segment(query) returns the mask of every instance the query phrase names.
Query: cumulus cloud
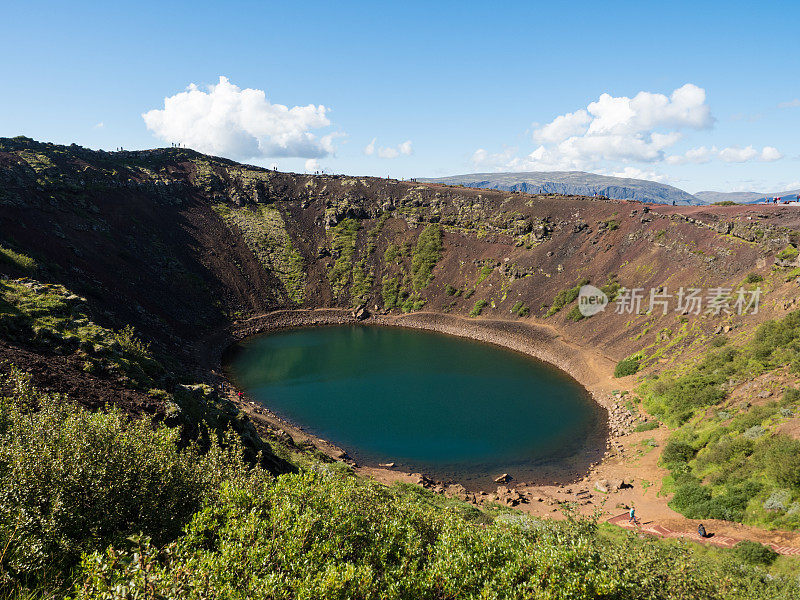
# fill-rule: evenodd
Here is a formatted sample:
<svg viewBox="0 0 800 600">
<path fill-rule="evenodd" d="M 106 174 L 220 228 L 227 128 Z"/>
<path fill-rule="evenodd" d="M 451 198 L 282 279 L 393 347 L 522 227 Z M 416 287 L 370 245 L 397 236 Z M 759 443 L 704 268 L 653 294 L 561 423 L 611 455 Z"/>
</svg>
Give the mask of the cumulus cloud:
<svg viewBox="0 0 800 600">
<path fill-rule="evenodd" d="M 776 148 L 768 146 L 764 147 L 760 152 L 752 146 L 741 148 L 737 146 L 723 148 L 719 153 L 719 157 L 726 162 L 732 162 L 741 163 L 756 160 L 764 162 L 771 162 L 784 157 Z"/>
<path fill-rule="evenodd" d="M 631 166 L 627 166 L 623 169 L 618 171 L 603 171 L 599 173 L 616 177 L 625 178 L 642 179 L 657 182 L 664 182 L 668 180 L 666 176 L 652 170 L 642 169 Z"/>
<path fill-rule="evenodd" d="M 95 129 L 101 129 L 105 127 L 104 122 L 100 121 L 102 122 L 99 122 L 92 127 Z"/>
<path fill-rule="evenodd" d="M 627 173 L 632 177 L 661 181 L 665 178 L 655 171 L 625 165 L 666 163 L 671 165 L 702 164 L 716 159 L 728 162 L 775 161 L 784 157 L 775 147 L 767 146 L 759 151 L 751 146 L 722 148 L 703 146 L 692 148 L 681 154 L 668 152 L 692 131 L 706 130 L 714 126 L 715 120 L 707 103 L 705 90 L 693 84 L 685 84 L 668 95 L 642 91 L 632 97 L 603 94 L 584 108 L 563 114 L 534 130 L 532 137 L 538 146 L 527 155 L 519 156 L 515 147 L 494 154 L 481 147 L 471 156 L 474 169 L 497 171 L 553 171 L 569 170 L 592 171 L 608 174 Z"/>
<path fill-rule="evenodd" d="M 164 99 L 164 109 L 154 109 L 142 114 L 147 127 L 157 137 L 167 142 L 178 142 L 202 152 L 241 159 L 264 157 L 288 157 L 319 158 L 334 154 L 334 138 L 342 134 L 334 133 L 319 137 L 311 132 L 331 125 L 327 114 L 329 109 L 322 105 L 295 106 L 290 108 L 284 105 L 271 103 L 263 90 L 247 88 L 243 90 L 221 75 L 218 82 L 203 90 L 193 83 L 184 91 Z"/>
<path fill-rule="evenodd" d="M 709 129 L 714 123 L 704 90 L 692 84 L 687 84 L 671 92 L 671 96 L 643 91 L 630 98 L 625 96 L 615 97 L 605 93 L 585 108 L 561 115 L 533 132 L 533 139 L 541 145 L 521 162 L 534 166 L 538 163 L 541 169 L 591 169 L 602 161 L 641 162 L 653 163 L 663 160 L 665 150 L 679 141 L 683 136 L 681 129 Z"/>
<path fill-rule="evenodd" d="M 778 104 L 779 109 L 780 108 L 793 108 L 800 107 L 800 99 L 797 99 L 797 98 L 790 101 L 782 102 Z"/>
<path fill-rule="evenodd" d="M 395 147 L 389 147 L 377 146 L 377 138 L 373 138 L 369 144 L 364 149 L 364 153 L 369 156 L 377 155 L 378 157 L 388 159 L 393 159 L 402 155 L 407 157 L 413 153 L 412 142 L 409 140 L 401 143 Z"/>
<path fill-rule="evenodd" d="M 309 159 L 305 161 L 305 173 L 313 173 L 317 171 L 321 170 L 319 161 L 316 159 Z"/>
<path fill-rule="evenodd" d="M 718 158 L 726 162 L 734 162 L 739 163 L 755 161 L 766 162 L 772 162 L 783 158 L 783 154 L 774 147 L 766 146 L 760 151 L 751 146 L 744 147 L 734 146 L 719 149 L 715 146 L 708 147 L 702 146 L 688 150 L 683 154 L 666 156 L 666 162 L 673 165 L 694 164 L 704 164 L 710 162 L 713 158 Z"/>
</svg>

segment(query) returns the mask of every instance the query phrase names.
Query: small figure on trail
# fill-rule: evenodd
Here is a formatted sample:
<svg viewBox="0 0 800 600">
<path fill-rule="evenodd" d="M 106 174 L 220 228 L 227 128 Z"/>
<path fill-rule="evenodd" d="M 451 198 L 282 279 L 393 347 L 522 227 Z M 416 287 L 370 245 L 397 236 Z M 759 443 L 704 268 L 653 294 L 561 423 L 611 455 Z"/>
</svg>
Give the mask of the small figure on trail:
<svg viewBox="0 0 800 600">
<path fill-rule="evenodd" d="M 698 533 L 701 538 L 705 538 L 707 537 L 707 533 L 705 528 L 703 524 L 701 523 L 698 527 Z"/>
<path fill-rule="evenodd" d="M 238 393 L 238 397 L 239 401 L 242 401 L 243 397 L 243 394 L 240 390 Z"/>
<path fill-rule="evenodd" d="M 636 523 L 635 511 L 635 507 L 631 506 L 629 512 L 629 523 Z"/>
</svg>

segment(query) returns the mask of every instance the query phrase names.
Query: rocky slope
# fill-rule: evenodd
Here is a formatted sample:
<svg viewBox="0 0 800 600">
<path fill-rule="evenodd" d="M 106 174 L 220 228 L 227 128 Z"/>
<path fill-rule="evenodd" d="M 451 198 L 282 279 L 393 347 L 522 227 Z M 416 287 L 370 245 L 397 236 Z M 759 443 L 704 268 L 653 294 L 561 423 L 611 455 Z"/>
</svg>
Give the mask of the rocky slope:
<svg viewBox="0 0 800 600">
<path fill-rule="evenodd" d="M 439 178 L 421 179 L 419 181 L 440 183 L 469 187 L 515 191 L 534 194 L 542 194 L 551 193 L 569 195 L 601 196 L 621 200 L 683 205 L 700 205 L 704 201 L 676 187 L 647 180 L 615 177 L 577 171 L 478 173 Z"/>
<path fill-rule="evenodd" d="M 6 276 L 59 284 L 86 300 L 87 319 L 112 332 L 131 324 L 171 376 L 155 383 L 171 394 L 175 385 L 210 381 L 210 338 L 218 349 L 233 339 L 230 325 L 279 308 L 363 307 L 366 314 L 421 311 L 550 325 L 566 337 L 597 349 L 615 361 L 637 352 L 644 365 L 658 371 L 705 346 L 719 330 L 744 335 L 765 318 L 783 314 L 797 302 L 797 253 L 787 252 L 797 241 L 800 213 L 785 207 L 672 207 L 576 196 L 546 196 L 371 178 L 280 173 L 173 148 L 136 152 L 102 152 L 19 139 L 0 139 L 0 267 Z M 0 359 L 29 366 L 50 388 L 72 393 L 86 383 L 97 390 L 94 405 L 109 401 L 158 411 L 163 399 L 145 389 L 133 389 L 115 373 L 89 373 L 71 355 L 81 349 L 43 347 L 3 334 Z M 753 315 L 690 313 L 675 310 L 647 312 L 650 288 L 738 288 L 752 271 L 762 277 L 761 312 Z M 643 289 L 646 297 L 639 311 L 615 313 L 613 303 L 604 313 L 580 320 L 568 291 L 584 280 L 615 290 L 620 286 Z"/>
</svg>

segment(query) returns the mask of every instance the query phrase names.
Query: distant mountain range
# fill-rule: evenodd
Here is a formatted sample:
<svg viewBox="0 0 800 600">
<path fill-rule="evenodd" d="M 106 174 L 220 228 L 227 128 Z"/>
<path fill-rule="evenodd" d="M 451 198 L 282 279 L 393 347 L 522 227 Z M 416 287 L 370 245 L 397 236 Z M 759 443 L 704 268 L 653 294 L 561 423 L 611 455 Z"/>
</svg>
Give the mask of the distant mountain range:
<svg viewBox="0 0 800 600">
<path fill-rule="evenodd" d="M 738 203 L 751 203 L 760 202 L 768 198 L 791 196 L 796 196 L 800 193 L 800 189 L 771 193 L 749 192 L 731 192 L 727 193 L 723 192 L 703 191 L 695 193 L 694 196 L 707 203 L 712 203 L 724 201 L 732 201 Z"/>
<path fill-rule="evenodd" d="M 606 176 L 577 171 L 557 171 L 549 172 L 476 173 L 439 178 L 421 178 L 417 181 L 431 182 L 470 187 L 516 191 L 528 193 L 555 193 L 569 195 L 586 195 L 591 196 L 596 194 L 615 199 L 633 200 L 666 204 L 690 205 L 701 205 L 705 203 L 702 199 L 680 189 L 672 186 L 647 180 Z"/>
</svg>

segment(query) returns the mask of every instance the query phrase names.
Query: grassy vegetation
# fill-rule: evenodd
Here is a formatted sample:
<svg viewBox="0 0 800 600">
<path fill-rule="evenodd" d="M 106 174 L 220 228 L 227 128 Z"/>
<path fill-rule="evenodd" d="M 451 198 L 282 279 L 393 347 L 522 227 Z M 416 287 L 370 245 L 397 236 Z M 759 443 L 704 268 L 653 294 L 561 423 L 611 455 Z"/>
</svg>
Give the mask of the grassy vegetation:
<svg viewBox="0 0 800 600">
<path fill-rule="evenodd" d="M 613 231 L 619 229 L 620 224 L 619 220 L 613 219 L 609 219 L 605 221 L 602 222 L 605 223 L 606 227 L 609 231 Z"/>
<path fill-rule="evenodd" d="M 670 472 L 664 487 L 675 492 L 670 506 L 688 516 L 698 518 L 720 518 L 768 527 L 797 528 L 800 524 L 800 442 L 776 431 L 779 424 L 800 413 L 800 391 L 788 388 L 780 400 L 764 402 L 751 406 L 749 402 L 731 404 L 726 401 L 732 383 L 751 380 L 765 372 L 789 365 L 795 370 L 800 362 L 800 312 L 796 311 L 779 320 L 762 325 L 751 340 L 738 348 L 727 345 L 710 351 L 698 363 L 681 373 L 669 373 L 643 385 L 644 405 L 647 410 L 677 429 L 672 435 L 661 459 Z"/>
<path fill-rule="evenodd" d="M 368 233 L 367 247 L 366 250 L 368 255 L 374 254 L 377 244 L 377 240 L 384 226 L 390 215 L 391 214 L 385 211 L 378 219 L 375 225 Z"/>
<path fill-rule="evenodd" d="M 113 375 L 129 385 L 144 390 L 159 387 L 166 373 L 162 365 L 155 359 L 148 346 L 140 341 L 131 327 L 116 331 L 99 326 L 90 319 L 88 304 L 85 299 L 74 294 L 60 285 L 43 284 L 29 279 L 0 281 L 0 334 L 10 339 L 67 354 L 76 353 L 83 361 L 84 370 L 91 373 Z"/>
<path fill-rule="evenodd" d="M 0 263 L 4 263 L 16 268 L 25 273 L 33 273 L 38 267 L 37 262 L 33 259 L 25 255 L 3 246 L 0 246 Z"/>
<path fill-rule="evenodd" d="M 273 206 L 267 205 L 236 207 L 221 203 L 212 206 L 230 228 L 238 229 L 248 247 L 258 259 L 264 268 L 275 274 L 283 284 L 288 300 L 296 304 L 301 304 L 304 299 L 306 279 L 307 279 L 302 255 L 295 249 L 286 229 L 283 217 L 278 209 Z"/>
<path fill-rule="evenodd" d="M 659 422 L 652 420 L 648 421 L 644 421 L 637 424 L 634 429 L 635 432 L 642 432 L 654 430 L 659 428 L 660 426 Z"/>
<path fill-rule="evenodd" d="M 355 251 L 357 236 L 360 225 L 356 219 L 345 219 L 329 230 L 330 241 L 333 254 L 335 258 L 334 263 L 328 272 L 328 276 L 334 296 L 341 300 L 346 287 L 350 282 L 353 269 L 353 258 Z"/>
<path fill-rule="evenodd" d="M 522 318 L 527 317 L 530 313 L 530 307 L 526 305 L 521 301 L 517 301 L 512 307 L 511 312 Z"/>
<path fill-rule="evenodd" d="M 476 281 L 476 285 L 482 283 L 494 270 L 494 266 L 490 264 L 486 264 L 480 268 L 478 273 L 478 277 Z"/>
<path fill-rule="evenodd" d="M 133 327 L 127 326 L 117 331 L 97 325 L 91 320 L 88 302 L 60 285 L 46 284 L 28 279 L 0 281 L 0 336 L 48 352 L 74 356 L 82 361 L 83 370 L 97 377 L 114 380 L 118 384 L 143 392 L 163 403 L 166 409 L 164 417 L 172 423 L 182 425 L 187 432 L 208 439 L 210 429 L 216 431 L 232 426 L 252 453 L 266 449 L 251 424 L 231 402 L 221 397 L 208 385 L 181 381 L 153 352 L 148 344 L 140 339 Z"/>
<path fill-rule="evenodd" d="M 443 246 L 442 240 L 443 236 L 442 230 L 440 224 L 430 224 L 419 235 L 412 257 L 411 266 L 412 283 L 414 291 L 419 291 L 426 288 L 432 278 L 432 273 L 433 269 L 441 257 Z"/>
<path fill-rule="evenodd" d="M 0 545 L 0 593 L 23 597 L 70 596 L 77 599 L 136 598 L 243 599 L 247 598 L 394 599 L 596 599 L 787 599 L 798 593 L 797 581 L 769 574 L 765 566 L 743 566 L 726 557 L 711 559 L 696 556 L 686 546 L 636 538 L 619 530 L 599 529 L 593 520 L 539 521 L 507 509 L 486 512 L 405 484 L 389 488 L 357 477 L 339 465 L 312 463 L 299 474 L 275 477 L 240 460 L 241 449 L 233 438 L 203 454 L 192 446 L 179 450 L 174 432 L 145 422 L 128 422 L 116 412 L 92 414 L 12 380 L 0 405 Z"/>
<path fill-rule="evenodd" d="M 797 258 L 800 252 L 796 247 L 789 245 L 778 253 L 776 254 L 776 258 L 786 261 L 791 261 Z"/>
<path fill-rule="evenodd" d="M 391 276 L 385 276 L 382 281 L 382 296 L 385 309 L 399 308 L 402 312 L 409 313 L 420 309 L 425 305 L 426 300 L 422 298 L 418 292 L 410 292 L 408 289 L 408 278 L 402 273 Z"/>
<path fill-rule="evenodd" d="M 737 204 L 736 202 L 728 200 L 724 200 L 726 201 L 721 201 L 713 202 L 712 205 L 719 206 L 736 206 Z"/>
<path fill-rule="evenodd" d="M 353 306 L 360 306 L 365 302 L 371 293 L 374 277 L 372 270 L 368 265 L 366 259 L 363 259 L 354 265 L 352 273 L 353 280 L 351 288 L 351 302 Z"/>
<path fill-rule="evenodd" d="M 581 312 L 579 306 L 576 305 L 567 313 L 566 318 L 569 320 L 576 322 L 586 318 Z"/>
<path fill-rule="evenodd" d="M 490 303 L 486 300 L 481 299 L 475 302 L 473 307 L 469 314 L 472 317 L 476 317 L 480 315 L 485 307 Z"/>
<path fill-rule="evenodd" d="M 742 381 L 789 364 L 794 371 L 800 371 L 800 311 L 794 311 L 781 320 L 771 321 L 759 327 L 752 339 L 740 348 L 725 346 L 711 351 L 697 364 L 681 373 L 669 372 L 647 384 L 645 406 L 650 413 L 659 415 L 672 426 L 677 426 L 685 422 L 699 409 L 715 405 L 723 401 L 727 395 L 722 385 L 730 381 Z"/>
<path fill-rule="evenodd" d="M 618 378 L 628 376 L 634 374 L 639 371 L 640 367 L 639 357 L 628 357 L 618 362 L 614 370 L 614 377 Z"/>
<path fill-rule="evenodd" d="M 583 278 L 574 287 L 558 292 L 550 306 L 549 310 L 547 311 L 546 316 L 551 316 L 561 310 L 565 306 L 577 299 L 581 287 L 588 284 L 590 280 Z"/>
<path fill-rule="evenodd" d="M 606 284 L 600 287 L 601 291 L 605 293 L 608 298 L 609 303 L 615 301 L 622 289 L 622 285 L 617 281 L 615 275 L 610 275 L 608 279 Z"/>
</svg>

